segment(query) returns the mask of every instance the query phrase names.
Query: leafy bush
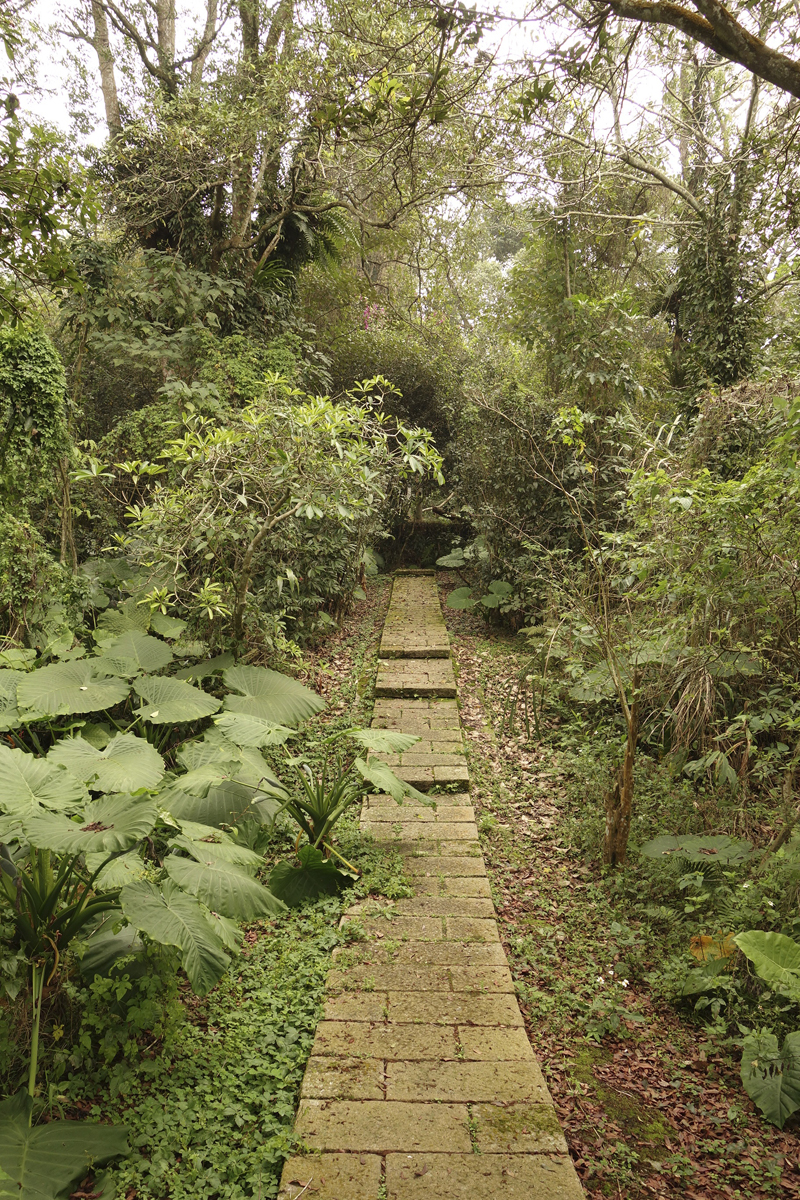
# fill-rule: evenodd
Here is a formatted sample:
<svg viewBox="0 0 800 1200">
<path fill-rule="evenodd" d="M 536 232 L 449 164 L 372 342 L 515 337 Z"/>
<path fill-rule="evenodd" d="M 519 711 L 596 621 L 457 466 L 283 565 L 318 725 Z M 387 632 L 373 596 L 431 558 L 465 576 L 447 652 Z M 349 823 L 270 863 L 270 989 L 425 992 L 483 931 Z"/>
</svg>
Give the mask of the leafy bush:
<svg viewBox="0 0 800 1200">
<path fill-rule="evenodd" d="M 14 506 L 17 512 L 26 510 L 32 501 L 53 495 L 58 485 L 60 461 L 69 451 L 66 421 L 65 375 L 61 361 L 46 334 L 37 326 L 0 327 L 0 469 L 0 503 Z"/>
<path fill-rule="evenodd" d="M 367 546 L 407 477 L 441 476 L 441 460 L 427 431 L 403 426 L 380 412 L 380 397 L 393 389 L 384 379 L 374 379 L 336 404 L 327 399 L 306 397 L 276 377 L 260 402 L 222 424 L 189 413 L 184 434 L 161 453 L 172 473 L 158 478 L 142 503 L 129 507 L 129 531 L 121 538 L 126 554 L 148 568 L 155 588 L 165 588 L 171 604 L 218 641 L 275 641 L 270 625 L 271 613 L 300 625 L 300 632 L 314 632 L 322 606 L 347 602 L 354 589 Z"/>
<path fill-rule="evenodd" d="M 43 538 L 33 523 L 0 509 L 0 635 L 14 642 L 22 642 L 45 653 L 66 639 L 66 649 L 73 643 L 72 630 L 82 623 L 84 610 L 88 605 L 89 586 L 85 578 L 75 576 L 65 567 L 55 561 Z"/>
</svg>

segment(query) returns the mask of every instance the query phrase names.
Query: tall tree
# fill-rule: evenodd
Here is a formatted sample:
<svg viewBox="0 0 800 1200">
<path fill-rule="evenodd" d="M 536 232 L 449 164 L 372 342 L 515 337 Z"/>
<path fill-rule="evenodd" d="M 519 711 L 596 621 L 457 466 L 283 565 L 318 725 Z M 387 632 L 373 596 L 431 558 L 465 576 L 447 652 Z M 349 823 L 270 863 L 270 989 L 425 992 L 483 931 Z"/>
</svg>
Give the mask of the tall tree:
<svg viewBox="0 0 800 1200">
<path fill-rule="evenodd" d="M 490 69 L 491 58 L 475 53 L 481 30 L 478 17 L 460 7 L 330 0 L 312 12 L 298 9 L 292 0 L 238 0 L 231 7 L 209 0 L 187 46 L 178 45 L 174 0 L 155 0 L 152 24 L 147 11 L 133 0 L 81 0 L 62 32 L 94 49 L 109 135 L 106 159 L 116 217 L 145 247 L 179 252 L 201 267 L 254 276 L 278 259 L 291 267 L 316 241 L 341 235 L 343 215 L 366 227 L 389 228 L 415 207 L 480 184 L 492 168 L 476 165 L 475 148 L 489 145 L 488 127 L 475 98 Z"/>
</svg>

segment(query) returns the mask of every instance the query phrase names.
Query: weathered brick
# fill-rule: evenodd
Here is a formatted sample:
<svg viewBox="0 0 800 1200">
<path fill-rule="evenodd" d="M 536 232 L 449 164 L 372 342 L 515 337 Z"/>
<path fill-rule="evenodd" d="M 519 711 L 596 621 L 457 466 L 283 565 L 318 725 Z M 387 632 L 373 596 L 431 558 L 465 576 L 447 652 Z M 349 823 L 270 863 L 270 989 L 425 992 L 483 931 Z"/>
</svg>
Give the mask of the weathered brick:
<svg viewBox="0 0 800 1200">
<path fill-rule="evenodd" d="M 474 993 L 412 992 L 388 992 L 388 1018 L 390 1022 L 412 1022 L 485 1026 L 523 1027 L 523 1022 L 515 996 L 507 994 L 483 995 Z"/>
<path fill-rule="evenodd" d="M 534 1058 L 533 1051 L 523 1028 L 510 1028 L 467 1026 L 458 1026 L 458 1034 L 464 1061 L 517 1061 Z"/>
<path fill-rule="evenodd" d="M 546 1155 L 400 1154 L 388 1155 L 386 1162 L 386 1200 L 476 1200 L 583 1200 L 583 1192 L 569 1156 Z"/>
<path fill-rule="evenodd" d="M 451 991 L 450 975 L 447 966 L 434 967 L 429 965 L 412 967 L 408 964 L 388 965 L 371 963 L 358 965 L 349 969 L 330 971 L 325 984 L 329 990 L 359 989 L 368 986 L 372 989 L 392 990 Z"/>
<path fill-rule="evenodd" d="M 505 953 L 499 941 L 492 943 L 420 942 L 410 939 L 404 942 L 386 939 L 386 942 L 374 941 L 358 944 L 359 964 L 371 963 L 395 965 L 409 963 L 419 965 L 473 967 L 507 967 Z"/>
<path fill-rule="evenodd" d="M 471 1146 L 466 1105 L 439 1103 L 413 1103 L 382 1101 L 336 1101 L 302 1100 L 298 1110 L 294 1131 L 311 1148 L 326 1151 L 352 1151 L 384 1153 L 394 1151 L 469 1151 Z"/>
<path fill-rule="evenodd" d="M 457 941 L 476 941 L 483 942 L 500 940 L 496 921 L 469 917 L 445 917 L 446 939 Z"/>
<path fill-rule="evenodd" d="M 501 993 L 515 994 L 515 990 L 511 974 L 506 966 L 481 966 L 475 965 L 465 966 L 451 965 L 450 970 L 450 975 L 452 990 L 456 992 L 479 992 L 488 994 Z"/>
<path fill-rule="evenodd" d="M 434 860 L 429 857 L 408 857 L 405 862 L 405 871 L 412 876 L 442 876 L 446 878 L 471 877 L 485 877 L 485 870 L 482 855 L 468 856 L 441 856 Z"/>
<path fill-rule="evenodd" d="M 429 793 L 455 782 L 463 787 L 457 795 L 442 795 L 432 809 L 417 803 L 398 806 L 388 796 L 372 795 L 364 806 L 361 828 L 403 855 L 417 894 L 390 904 L 361 901 L 349 910 L 341 925 L 357 920 L 368 937 L 336 951 L 336 964 L 329 974 L 326 1005 L 304 1081 L 296 1131 L 318 1153 L 289 1160 L 279 1200 L 295 1200 L 302 1189 L 322 1200 L 512 1200 L 576 1200 L 581 1194 L 549 1096 L 526 1035 L 497 927 L 471 803 L 452 664 L 434 577 L 398 574 L 383 635 L 373 725 L 420 736 L 408 752 L 383 758 L 408 782 Z M 379 1155 L 385 1157 L 385 1178 L 381 1180 Z"/>
<path fill-rule="evenodd" d="M 434 875 L 419 876 L 415 874 L 413 884 L 416 895 L 421 896 L 439 896 L 485 898 L 491 898 L 490 884 L 486 878 L 479 876 L 454 878 Z"/>
<path fill-rule="evenodd" d="M 494 919 L 494 912 L 491 899 L 476 897 L 417 896 L 396 901 L 395 911 L 407 915 L 466 916 Z"/>
<path fill-rule="evenodd" d="M 381 1060 L 319 1056 L 309 1058 L 301 1089 L 301 1098 L 382 1099 L 384 1094 L 384 1074 Z"/>
<path fill-rule="evenodd" d="M 429 1025 L 372 1025 L 360 1022 L 323 1022 L 318 1025 L 312 1052 L 314 1056 L 338 1056 L 356 1058 L 388 1060 L 396 1059 L 441 1061 L 455 1058 L 457 1050 L 456 1037 L 452 1027 Z"/>
<path fill-rule="evenodd" d="M 567 1153 L 567 1145 L 546 1087 L 536 1065 L 541 1082 L 538 1094 L 532 1093 L 528 1096 L 511 1096 L 509 1087 L 499 1080 L 495 1097 L 476 1096 L 477 1103 L 473 1105 L 472 1113 L 476 1128 L 476 1144 L 482 1153 L 500 1153 L 511 1152 L 519 1154 L 552 1153 Z M 512 1070 L 511 1063 L 497 1064 L 470 1064 L 474 1066 L 495 1065 L 503 1075 Z M 453 1064 L 443 1064 L 443 1069 L 448 1070 Z M 408 1064 L 417 1067 L 421 1064 Z"/>
<path fill-rule="evenodd" d="M 287 1160 L 283 1170 L 278 1200 L 295 1200 L 302 1195 L 320 1200 L 377 1200 L 381 1186 L 381 1158 L 376 1155 L 342 1154 L 333 1153 L 293 1157 Z"/>
<path fill-rule="evenodd" d="M 388 1003 L 386 993 L 361 991 L 357 992 L 347 991 L 340 994 L 327 996 L 322 1019 L 329 1021 L 358 1021 L 379 1022 L 385 1018 Z"/>
<path fill-rule="evenodd" d="M 478 1123 L 478 1138 L 483 1131 L 485 1150 L 494 1152 L 505 1134 L 509 1145 L 501 1145 L 500 1150 L 515 1149 L 511 1143 L 515 1135 L 528 1138 L 530 1133 L 522 1134 L 522 1129 L 529 1129 L 522 1114 L 530 1115 L 531 1125 L 546 1130 L 552 1140 L 553 1123 L 559 1135 L 560 1131 L 545 1083 L 535 1059 L 522 1062 L 443 1062 L 434 1073 L 428 1063 L 398 1061 L 388 1064 L 386 1074 L 386 1095 L 388 1099 L 415 1101 L 430 1101 L 439 1100 L 470 1103 L 483 1102 Z M 525 1150 L 567 1150 L 562 1140 L 555 1144 L 551 1141 L 537 1147 L 525 1146 Z M 529 1101 L 526 1107 L 512 1108 L 510 1102 Z"/>
</svg>

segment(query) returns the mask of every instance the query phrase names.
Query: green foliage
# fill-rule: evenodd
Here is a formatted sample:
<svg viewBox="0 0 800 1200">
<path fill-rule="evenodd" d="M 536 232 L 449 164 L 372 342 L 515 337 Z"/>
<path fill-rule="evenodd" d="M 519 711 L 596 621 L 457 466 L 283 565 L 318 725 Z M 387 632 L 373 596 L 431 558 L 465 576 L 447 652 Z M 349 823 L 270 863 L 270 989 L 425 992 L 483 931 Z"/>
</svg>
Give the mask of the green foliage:
<svg viewBox="0 0 800 1200">
<path fill-rule="evenodd" d="M 710 383 L 726 387 L 751 373 L 763 331 L 763 297 L 758 258 L 750 254 L 742 236 L 741 208 L 744 197 L 730 194 L 744 174 L 739 172 L 720 179 L 718 188 L 710 198 L 708 218 L 686 242 L 679 256 L 673 295 L 669 302 L 675 314 L 676 348 L 672 353 L 679 382 L 690 387 L 694 393 Z M 748 171 L 748 186 L 755 184 L 755 170 Z"/>
<path fill-rule="evenodd" d="M 85 580 L 74 576 L 63 566 L 55 561 L 42 535 L 31 520 L 0 508 L 0 635 L 14 642 L 27 641 L 31 646 L 44 651 L 64 637 L 65 630 L 80 624 L 87 601 L 88 587 Z"/>
<path fill-rule="evenodd" d="M 184 681 L 143 671 L 168 667 L 173 657 L 168 645 L 135 629 L 101 646 L 101 654 L 21 672 L 11 671 L 14 707 L 5 711 L 6 726 L 20 728 L 38 750 L 49 737 L 55 744 L 46 758 L 0 745 L 3 768 L 0 795 L 0 839 L 4 845 L 0 901 L 10 906 L 17 939 L 35 963 L 43 956 L 55 968 L 72 943 L 106 912 L 115 912 L 156 941 L 177 947 L 192 984 L 201 992 L 214 985 L 228 966 L 228 951 L 236 949 L 235 927 L 226 922 L 273 914 L 283 906 L 251 876 L 261 861 L 217 827 L 232 829 L 245 811 L 258 822 L 270 821 L 277 807 L 265 808 L 269 797 L 285 795 L 268 765 L 255 748 L 241 750 L 214 730 L 201 742 L 186 742 L 177 757 L 185 772 L 164 775 L 164 761 L 153 745 L 133 731 L 141 719 L 151 730 L 167 725 L 167 738 L 174 736 L 172 726 L 203 720 L 220 708 L 221 701 Z M 300 685 L 260 668 L 231 668 L 231 683 L 270 697 L 272 714 L 294 724 L 319 709 L 320 701 Z M 59 739 L 47 719 L 108 710 L 120 733 L 99 738 L 100 746 L 75 735 Z M 149 704 L 130 714 L 130 691 L 149 697 Z M 148 880 L 136 878 L 154 867 L 157 874 Z"/>
<path fill-rule="evenodd" d="M 479 598 L 472 597 L 472 588 L 468 587 L 459 588 L 449 593 L 446 602 L 447 606 L 454 609 L 469 609 L 481 604 L 485 610 L 506 609 L 512 605 L 511 597 L 514 589 L 512 585 L 504 581 L 494 580 L 489 584 L 487 593 Z M 451 565 L 446 558 L 455 559 L 455 554 L 436 561 L 440 565 Z M 451 564 L 458 565 L 456 561 Z"/>
<path fill-rule="evenodd" d="M 324 393 L 330 388 L 329 361 L 316 347 L 315 329 L 302 325 L 295 317 L 290 328 L 265 341 L 255 339 L 252 332 L 247 334 L 234 334 L 208 342 L 206 359 L 199 374 L 202 380 L 214 385 L 222 399 L 235 407 L 242 408 L 258 401 L 263 392 L 264 378 L 277 374 L 293 385 L 314 393 Z"/>
<path fill-rule="evenodd" d="M 0 322 L 15 323 L 29 311 L 31 294 L 39 286 L 48 285 L 56 289 L 80 290 L 81 282 L 70 253 L 69 235 L 79 230 L 94 213 L 88 183 L 53 142 L 52 136 L 42 127 L 22 128 L 18 97 L 9 91 L 2 97 L 0 121 L 0 316 Z M 7 57 L 12 61 L 19 42 L 19 29 L 13 38 L 3 35 Z"/>
<path fill-rule="evenodd" d="M 153 788 L 164 773 L 164 758 L 148 743 L 130 733 L 117 733 L 101 751 L 83 738 L 62 738 L 49 753 L 47 761 L 57 763 L 86 784 L 93 781 L 99 792 L 137 792 L 140 787 Z"/>
<path fill-rule="evenodd" d="M 791 938 L 780 933 L 757 930 L 739 933 L 734 940 L 738 947 L 753 964 L 758 975 L 776 992 L 800 1004 L 800 945 Z"/>
<path fill-rule="evenodd" d="M 223 425 L 187 413 L 184 435 L 162 451 L 172 474 L 158 478 L 141 503 L 129 506 L 127 534 L 118 536 L 128 556 L 148 570 L 154 582 L 170 581 L 169 602 L 187 617 L 192 628 L 216 644 L 249 638 L 275 649 L 289 620 L 301 636 L 331 625 L 325 606 L 345 607 L 353 592 L 366 546 L 398 499 L 404 480 L 441 476 L 441 460 L 427 432 L 393 422 L 376 408 L 381 396 L 392 389 L 384 379 L 373 379 L 337 403 L 296 393 L 285 381 L 275 377 L 267 383 L 262 400 Z"/>
<path fill-rule="evenodd" d="M 99 1094 L 106 1113 L 127 1123 L 135 1153 L 108 1173 L 121 1195 L 134 1186 L 141 1196 L 156 1198 L 167 1187 L 176 1200 L 213 1200 L 222 1192 L 274 1196 L 282 1165 L 292 1146 L 291 1130 L 300 1084 L 321 1011 L 331 951 L 340 941 L 336 927 L 342 903 L 331 897 L 255 928 L 233 975 L 228 976 L 153 1048 L 154 1033 L 132 1044 L 125 1057 L 105 1058 L 106 1029 L 123 1021 L 129 999 L 139 1006 L 140 982 L 118 1003 L 111 994 L 103 1005 L 99 996 L 80 998 L 94 1016 L 89 1035 L 70 1051 L 80 1065 L 76 1070 L 66 1059 L 60 1085 L 70 1097 L 95 1102 Z"/>
<path fill-rule="evenodd" d="M 32 1127 L 30 1123 L 33 1101 L 23 1090 L 0 1104 L 0 1197 L 17 1197 L 21 1200 L 57 1200 L 65 1195 L 65 1189 L 80 1182 L 92 1168 L 103 1167 L 114 1159 L 129 1152 L 126 1130 L 106 1125 L 59 1121 Z"/>
<path fill-rule="evenodd" d="M 347 883 L 353 881 L 353 874 L 339 870 L 320 850 L 309 844 L 300 848 L 298 852 L 299 866 L 295 867 L 285 860 L 276 864 L 269 877 L 269 889 L 290 908 L 299 907 L 310 900 L 314 900 L 324 895 L 335 895 Z"/>
<path fill-rule="evenodd" d="M 300 827 L 314 848 L 324 846 L 334 827 L 354 804 L 360 801 L 371 785 L 376 790 L 391 795 L 400 805 L 407 795 L 422 803 L 433 804 L 431 800 L 412 786 L 396 776 L 387 765 L 372 756 L 387 749 L 399 754 L 417 742 L 419 738 L 384 730 L 346 729 L 330 735 L 317 745 L 310 743 L 306 756 L 287 756 L 298 786 L 284 803 L 284 809 Z M 323 762 L 320 770 L 307 756 L 316 748 L 323 753 Z M 366 762 L 357 751 L 362 747 L 372 752 Z"/>
<path fill-rule="evenodd" d="M 351 389 L 353 380 L 372 378 L 379 375 L 391 380 L 397 390 L 384 401 L 385 408 L 405 423 L 424 426 L 432 431 L 439 446 L 444 449 L 453 427 L 449 415 L 459 401 L 459 343 L 453 336 L 444 336 L 433 327 L 422 328 L 403 322 L 394 323 L 388 313 L 379 305 L 364 305 L 363 298 L 359 298 L 357 311 L 355 304 L 346 328 L 338 331 L 331 350 L 334 394 Z"/>
<path fill-rule="evenodd" d="M 741 1078 L 744 1088 L 768 1121 L 782 1129 L 790 1116 L 800 1108 L 800 1033 L 789 1033 L 780 1049 L 775 1034 L 765 1032 L 745 1037 L 742 1050 Z"/>
<path fill-rule="evenodd" d="M 42 329 L 36 326 L 20 326 L 0 328 L 0 497 L 0 503 L 14 507 L 17 512 L 25 510 L 33 500 L 53 494 L 57 483 L 57 466 L 69 449 L 66 421 L 64 368 L 52 344 Z"/>
<path fill-rule="evenodd" d="M 282 721 L 294 725 L 318 712 L 324 706 L 322 701 L 305 688 L 288 677 L 262 668 L 240 666 L 226 669 L 223 676 L 226 685 L 232 694 L 226 698 L 225 706 L 228 711 L 275 724 Z"/>
<path fill-rule="evenodd" d="M 640 846 L 638 852 L 649 858 L 662 858 L 666 856 L 673 856 L 691 863 L 700 863 L 717 862 L 723 864 L 738 864 L 746 861 L 754 855 L 751 844 L 745 841 L 725 836 L 709 836 L 697 835 L 669 836 L 663 835 Z"/>
</svg>

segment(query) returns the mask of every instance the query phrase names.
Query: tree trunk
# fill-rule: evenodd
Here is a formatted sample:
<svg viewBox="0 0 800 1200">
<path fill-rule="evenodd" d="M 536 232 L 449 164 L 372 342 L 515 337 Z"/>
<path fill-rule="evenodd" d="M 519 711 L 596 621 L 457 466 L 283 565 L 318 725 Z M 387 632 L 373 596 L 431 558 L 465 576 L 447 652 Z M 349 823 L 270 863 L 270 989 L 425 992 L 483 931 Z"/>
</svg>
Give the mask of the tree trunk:
<svg viewBox="0 0 800 1200">
<path fill-rule="evenodd" d="M 202 81 L 204 67 L 215 35 L 218 10 L 217 0 L 207 0 L 206 21 L 204 30 L 199 48 L 191 67 L 191 86 L 195 88 L 199 87 Z"/>
<path fill-rule="evenodd" d="M 625 861 L 632 817 L 634 786 L 634 759 L 638 737 L 639 715 L 639 701 L 633 697 L 627 722 L 628 734 L 623 764 L 618 770 L 613 785 L 605 795 L 606 821 L 604 848 L 604 862 L 614 867 L 622 865 Z"/>
<path fill-rule="evenodd" d="M 107 16 L 101 0 L 93 0 L 91 5 L 94 28 L 92 43 L 98 58 L 101 86 L 109 135 L 112 141 L 122 133 L 122 125 L 115 79 L 114 58 L 110 43 Z"/>
<path fill-rule="evenodd" d="M 77 555 L 74 538 L 74 532 L 69 479 L 69 459 L 65 457 L 59 462 L 59 471 L 62 483 L 62 492 L 60 522 L 60 562 L 65 565 L 68 561 L 73 573 L 78 570 Z"/>
<path fill-rule="evenodd" d="M 160 66 L 170 80 L 174 80 L 175 74 L 176 24 L 176 9 L 175 0 L 157 0 L 156 9 L 158 46 L 157 51 Z"/>
</svg>

